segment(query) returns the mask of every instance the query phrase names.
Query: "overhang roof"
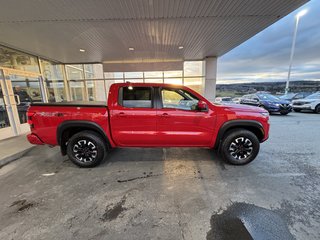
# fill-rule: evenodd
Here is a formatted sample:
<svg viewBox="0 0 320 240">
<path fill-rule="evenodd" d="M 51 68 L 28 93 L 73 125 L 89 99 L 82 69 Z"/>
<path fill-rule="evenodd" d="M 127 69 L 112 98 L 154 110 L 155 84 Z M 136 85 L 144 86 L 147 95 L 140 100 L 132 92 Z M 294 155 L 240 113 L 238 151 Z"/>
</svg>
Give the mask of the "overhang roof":
<svg viewBox="0 0 320 240">
<path fill-rule="evenodd" d="M 97 62 L 123 62 L 170 60 L 198 60 L 210 56 L 220 56 L 237 46 L 308 1 L 307 0 L 152 0 L 28 0 L 2 0 L 0 11 L 0 44 L 64 63 Z M 128 51 L 129 47 L 133 47 L 135 51 Z M 79 49 L 86 49 L 81 53 Z M 184 49 L 178 49 L 181 45 Z"/>
</svg>

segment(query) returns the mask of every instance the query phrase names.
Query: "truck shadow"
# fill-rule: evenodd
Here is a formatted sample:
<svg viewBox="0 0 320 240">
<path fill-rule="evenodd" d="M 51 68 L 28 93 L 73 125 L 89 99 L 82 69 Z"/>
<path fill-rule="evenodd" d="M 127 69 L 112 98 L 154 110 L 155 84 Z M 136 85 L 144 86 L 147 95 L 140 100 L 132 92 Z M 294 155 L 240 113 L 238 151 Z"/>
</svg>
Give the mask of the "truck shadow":
<svg viewBox="0 0 320 240">
<path fill-rule="evenodd" d="M 209 161 L 214 163 L 224 170 L 225 168 L 225 163 L 216 151 L 211 149 L 201 148 L 118 148 L 110 151 L 105 159 L 100 166 L 103 167 L 110 163 L 129 162 L 152 162 L 175 161 L 191 161 L 195 162 L 204 161 Z"/>
</svg>

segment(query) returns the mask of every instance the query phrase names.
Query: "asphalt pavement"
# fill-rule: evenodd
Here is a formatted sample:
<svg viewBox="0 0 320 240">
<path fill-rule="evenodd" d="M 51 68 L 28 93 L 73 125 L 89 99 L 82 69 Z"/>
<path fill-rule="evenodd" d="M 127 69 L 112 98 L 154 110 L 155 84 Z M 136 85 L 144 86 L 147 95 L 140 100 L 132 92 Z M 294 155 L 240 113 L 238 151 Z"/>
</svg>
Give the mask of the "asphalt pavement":
<svg viewBox="0 0 320 240">
<path fill-rule="evenodd" d="M 261 145 L 261 150 L 256 160 L 246 166 L 234 166 L 226 164 L 212 150 L 192 148 L 143 149 L 139 148 L 113 150 L 104 163 L 94 169 L 81 169 L 71 163 L 67 157 L 62 157 L 58 148 L 50 148 L 46 146 L 37 146 L 20 159 L 0 168 L 0 239 L 140 239 L 263 239 L 300 239 L 317 240 L 320 235 L 320 114 L 306 113 L 292 113 L 287 116 L 271 115 L 271 130 L 269 140 Z"/>
</svg>

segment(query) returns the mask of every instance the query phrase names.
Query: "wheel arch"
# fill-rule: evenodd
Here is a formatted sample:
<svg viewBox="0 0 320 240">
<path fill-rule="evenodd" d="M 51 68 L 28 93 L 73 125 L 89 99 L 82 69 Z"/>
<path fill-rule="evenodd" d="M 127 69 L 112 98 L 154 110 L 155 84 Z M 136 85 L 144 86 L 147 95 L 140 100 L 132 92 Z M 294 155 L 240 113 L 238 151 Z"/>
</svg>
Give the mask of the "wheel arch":
<svg viewBox="0 0 320 240">
<path fill-rule="evenodd" d="M 264 138 L 265 134 L 262 124 L 260 122 L 253 120 L 231 120 L 226 122 L 221 126 L 217 135 L 216 141 L 213 149 L 217 149 L 225 135 L 230 131 L 234 129 L 245 129 L 249 131 L 250 131 L 256 135 L 260 142 L 262 142 L 263 138 Z"/>
<path fill-rule="evenodd" d="M 67 121 L 63 122 L 58 126 L 57 131 L 57 141 L 58 145 L 60 145 L 62 155 L 66 155 L 67 151 L 67 146 L 66 144 L 68 141 L 73 135 L 82 131 L 88 130 L 96 132 L 104 141 L 106 143 L 107 149 L 111 149 L 111 145 L 107 136 L 105 132 L 101 126 L 96 123 L 90 121 L 70 120 L 72 121 Z"/>
</svg>

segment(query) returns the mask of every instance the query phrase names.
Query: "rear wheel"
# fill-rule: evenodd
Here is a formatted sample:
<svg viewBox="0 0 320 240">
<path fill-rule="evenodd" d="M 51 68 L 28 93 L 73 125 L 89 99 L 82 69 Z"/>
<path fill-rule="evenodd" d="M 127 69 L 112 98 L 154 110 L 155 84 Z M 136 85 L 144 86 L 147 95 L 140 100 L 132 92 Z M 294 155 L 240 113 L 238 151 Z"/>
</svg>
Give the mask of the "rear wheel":
<svg viewBox="0 0 320 240">
<path fill-rule="evenodd" d="M 293 109 L 295 113 L 296 112 L 301 112 L 301 109 Z"/>
<path fill-rule="evenodd" d="M 250 131 L 243 129 L 236 129 L 227 133 L 222 142 L 221 149 L 220 147 L 222 158 L 226 161 L 235 165 L 243 165 L 248 163 L 254 160 L 259 152 L 260 147 L 260 143 L 256 135 Z"/>
<path fill-rule="evenodd" d="M 75 164 L 81 167 L 93 167 L 97 165 L 105 158 L 107 151 L 105 143 L 102 138 L 98 134 L 93 131 L 83 131 L 76 134 L 71 137 L 67 146 L 67 153 L 70 160 Z"/>
<path fill-rule="evenodd" d="M 315 108 L 315 112 L 318 113 L 320 113 L 320 104 L 318 104 Z"/>
</svg>

